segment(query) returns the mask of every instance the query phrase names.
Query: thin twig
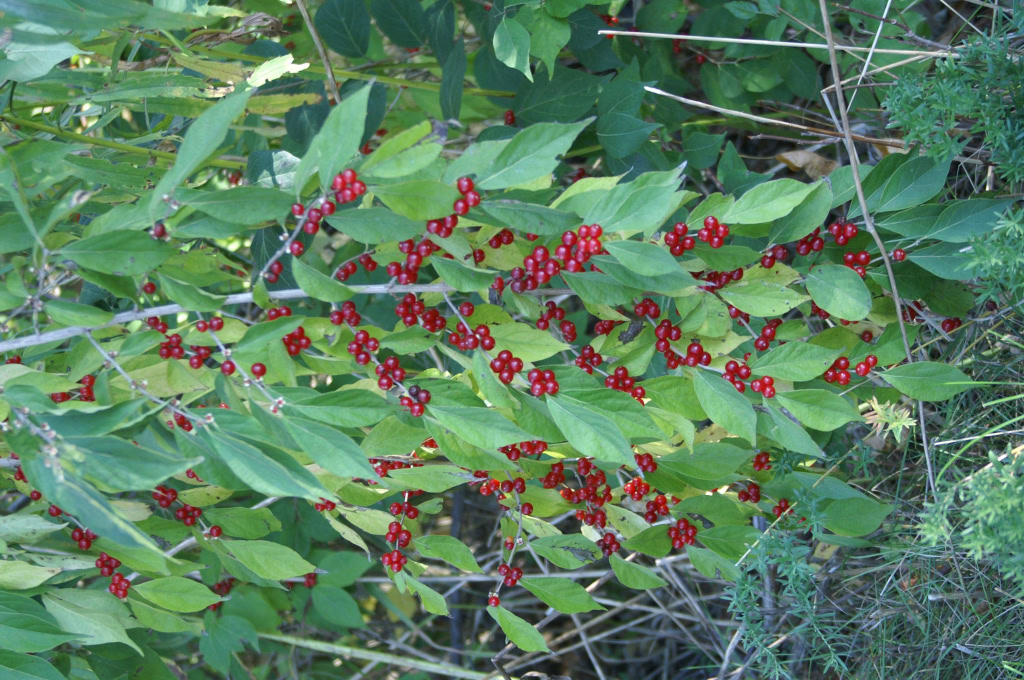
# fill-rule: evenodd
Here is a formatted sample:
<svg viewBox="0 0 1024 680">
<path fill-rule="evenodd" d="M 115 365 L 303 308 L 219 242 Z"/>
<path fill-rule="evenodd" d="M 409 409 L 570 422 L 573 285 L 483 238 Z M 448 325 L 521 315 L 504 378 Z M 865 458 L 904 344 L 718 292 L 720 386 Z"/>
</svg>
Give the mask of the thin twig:
<svg viewBox="0 0 1024 680">
<path fill-rule="evenodd" d="M 341 100 L 338 87 L 327 51 L 322 42 L 321 39 L 307 8 L 305 0 L 294 0 L 297 6 L 305 23 L 322 62 L 324 66 L 326 78 L 335 104 L 340 104 Z"/>
<path fill-rule="evenodd" d="M 670 39 L 697 42 L 710 42 L 799 48 L 806 49 L 820 49 L 827 50 L 832 49 L 848 52 L 871 52 L 871 48 L 857 46 L 766 40 L 746 38 L 735 38 L 716 36 L 701 36 L 614 30 L 601 30 L 597 33 L 604 35 L 618 35 L 632 37 Z M 873 50 L 875 53 L 957 58 L 959 55 L 950 48 L 945 50 L 928 51 L 885 48 Z"/>
</svg>

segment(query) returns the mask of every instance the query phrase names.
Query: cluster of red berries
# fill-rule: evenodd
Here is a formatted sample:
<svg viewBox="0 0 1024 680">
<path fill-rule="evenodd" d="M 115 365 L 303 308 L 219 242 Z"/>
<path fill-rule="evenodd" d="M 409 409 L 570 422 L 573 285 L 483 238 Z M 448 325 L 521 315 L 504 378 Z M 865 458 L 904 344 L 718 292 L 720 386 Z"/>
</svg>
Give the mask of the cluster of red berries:
<svg viewBox="0 0 1024 680">
<path fill-rule="evenodd" d="M 120 599 L 126 599 L 128 590 L 131 586 L 131 582 L 121 573 L 114 573 L 112 576 L 110 585 L 108 587 L 108 591 Z"/>
<path fill-rule="evenodd" d="M 178 412 L 173 414 L 171 421 L 167 421 L 168 428 L 172 429 L 176 426 L 179 427 L 186 432 L 190 432 L 193 430 L 193 426 L 184 413 Z"/>
<path fill-rule="evenodd" d="M 399 251 L 406 255 L 405 263 L 394 261 L 388 263 L 385 268 L 386 273 L 390 276 L 395 278 L 399 284 L 405 285 L 417 282 L 419 270 L 424 260 L 433 253 L 441 249 L 428 238 L 424 238 L 418 243 L 411 239 L 398 243 Z M 453 229 L 457 221 L 457 217 L 453 215 L 443 221 L 444 230 Z"/>
<path fill-rule="evenodd" d="M 661 315 L 661 311 L 659 305 L 649 298 L 645 298 L 634 306 L 633 312 L 635 316 L 642 318 L 646 316 L 653 319 L 657 318 Z"/>
<path fill-rule="evenodd" d="M 181 345 L 183 339 L 179 334 L 175 333 L 165 337 L 167 341 L 161 342 L 158 352 L 161 359 L 179 359 L 183 358 L 185 354 L 184 349 Z"/>
<path fill-rule="evenodd" d="M 825 310 L 821 308 L 812 300 L 811 303 L 811 314 L 814 315 L 823 320 L 830 318 L 830 313 Z"/>
<path fill-rule="evenodd" d="M 715 216 L 709 216 L 704 219 L 702 228 L 697 231 L 697 239 L 708 244 L 713 249 L 721 248 L 724 244 L 724 239 L 729 235 L 730 231 L 728 226 L 719 222 Z"/>
<path fill-rule="evenodd" d="M 202 514 L 202 509 L 187 504 L 183 504 L 182 507 L 176 509 L 175 514 L 176 519 L 180 520 L 186 526 L 194 526 Z"/>
<path fill-rule="evenodd" d="M 412 535 L 409 530 L 402 528 L 401 522 L 394 521 L 389 524 L 388 531 L 385 537 L 386 543 L 396 543 L 399 548 L 407 547 L 411 541 Z"/>
<path fill-rule="evenodd" d="M 536 368 L 529 371 L 527 377 L 530 384 L 530 391 L 533 396 L 538 397 L 545 395 L 554 395 L 558 393 L 560 386 L 553 371 L 549 369 L 543 370 Z"/>
<path fill-rule="evenodd" d="M 354 260 L 349 260 L 340 265 L 335 272 L 335 279 L 343 282 L 347 280 L 358 271 L 357 261 L 368 272 L 372 272 L 376 270 L 379 265 L 370 253 L 363 253 Z"/>
<path fill-rule="evenodd" d="M 376 366 L 375 372 L 378 377 L 378 386 L 382 389 L 390 389 L 394 383 L 401 383 L 405 380 L 406 374 L 405 369 L 400 366 L 400 359 L 396 356 L 389 356 L 381 363 Z M 359 358 L 357 354 L 357 362 Z"/>
<path fill-rule="evenodd" d="M 750 378 L 751 374 L 751 370 L 746 363 L 741 364 L 735 360 L 730 360 L 725 365 L 723 374 L 723 378 L 730 381 L 737 390 L 741 393 L 745 391 L 745 385 L 744 381 Z"/>
<path fill-rule="evenodd" d="M 98 538 L 98 537 L 92 530 L 88 529 L 75 528 L 71 533 L 72 540 L 76 542 L 80 550 L 87 550 L 92 546 L 92 542 Z"/>
<path fill-rule="evenodd" d="M 513 243 L 515 236 L 513 232 L 507 229 L 503 229 L 489 239 L 488 244 L 492 249 L 498 249 L 504 245 L 509 245 Z"/>
<path fill-rule="evenodd" d="M 877 365 L 878 361 L 877 356 L 873 355 L 869 355 L 865 357 L 864 361 L 859 362 L 855 367 L 855 372 L 858 376 L 863 377 L 867 376 L 873 368 Z"/>
<path fill-rule="evenodd" d="M 902 308 L 902 316 L 905 323 L 914 323 L 923 312 L 923 308 L 920 302 L 915 301 L 905 302 Z"/>
<path fill-rule="evenodd" d="M 408 388 L 408 395 L 400 398 L 400 405 L 408 410 L 413 417 L 421 417 L 425 411 L 425 405 L 429 403 L 432 395 L 428 390 L 422 388 L 417 385 L 414 385 Z"/>
<path fill-rule="evenodd" d="M 713 270 L 704 272 L 694 273 L 693 277 L 705 282 L 700 288 L 710 292 L 718 290 L 731 282 L 742 280 L 744 273 L 743 267 L 728 271 L 717 271 Z"/>
<path fill-rule="evenodd" d="M 5 359 L 5 364 L 22 364 L 22 357 L 18 355 Z"/>
<path fill-rule="evenodd" d="M 331 190 L 335 192 L 334 196 L 335 200 L 338 204 L 345 204 L 354 200 L 366 192 L 366 185 L 358 179 L 357 171 L 350 169 L 346 169 L 332 178 Z"/>
<path fill-rule="evenodd" d="M 660 516 L 667 516 L 670 512 L 667 498 L 662 494 L 657 494 L 653 500 L 647 502 L 645 508 L 645 513 L 644 518 L 648 523 L 653 524 L 657 521 Z"/>
<path fill-rule="evenodd" d="M 510 350 L 502 350 L 490 363 L 491 370 L 497 374 L 499 381 L 506 385 L 511 383 L 517 373 L 523 369 L 524 364 L 522 360 L 514 356 Z"/>
<path fill-rule="evenodd" d="M 115 570 L 121 566 L 121 562 L 115 558 L 102 551 L 95 561 L 95 566 L 99 569 L 102 576 L 109 577 L 113 575 Z"/>
<path fill-rule="evenodd" d="M 839 357 L 833 361 L 831 367 L 824 372 L 823 377 L 826 382 L 839 384 L 844 386 L 850 384 L 851 376 L 848 370 L 850 366 L 850 360 L 846 357 Z"/>
<path fill-rule="evenodd" d="M 467 214 L 470 208 L 475 207 L 480 204 L 481 198 L 479 194 L 475 189 L 474 181 L 469 177 L 462 177 L 457 180 L 457 189 L 462 196 L 453 203 L 453 212 L 458 215 L 462 216 Z"/>
<path fill-rule="evenodd" d="M 506 110 L 504 113 L 504 121 L 505 125 L 510 126 L 514 126 L 516 123 L 516 118 L 513 110 Z"/>
<path fill-rule="evenodd" d="M 328 512 L 332 511 L 336 509 L 336 505 L 334 502 L 322 497 L 321 497 L 319 502 L 314 504 L 314 509 L 318 512 Z"/>
<path fill-rule="evenodd" d="M 619 541 L 614 533 L 608 532 L 602 537 L 598 543 L 602 551 L 602 554 L 606 557 L 618 552 L 621 548 Z"/>
<path fill-rule="evenodd" d="M 502 453 L 505 454 L 509 461 L 515 462 L 523 455 L 540 455 L 547 450 L 548 442 L 541 440 L 529 440 L 501 447 L 497 450 Z"/>
<path fill-rule="evenodd" d="M 291 356 L 298 356 L 304 349 L 308 349 L 311 345 L 311 339 L 305 334 L 305 330 L 303 326 L 296 327 L 296 329 L 282 337 L 281 340 L 285 347 L 287 352 Z"/>
<path fill-rule="evenodd" d="M 760 261 L 761 266 L 768 269 L 773 268 L 777 261 L 784 261 L 788 256 L 788 251 L 783 245 L 777 245 L 772 248 L 764 255 L 762 257 Z"/>
<path fill-rule="evenodd" d="M 392 470 L 403 469 L 414 467 L 421 467 L 423 463 L 405 463 L 401 461 L 391 461 L 384 459 L 370 458 L 369 463 L 374 466 L 375 471 L 379 477 L 383 477 L 387 475 L 388 471 Z M 333 510 L 335 505 L 332 502 L 330 507 L 324 509 Z"/>
<path fill-rule="evenodd" d="M 749 323 L 750 319 L 749 313 L 743 312 L 733 305 L 728 305 L 728 313 L 731 319 L 736 319 L 741 320 L 745 322 Z"/>
<path fill-rule="evenodd" d="M 638 501 L 642 499 L 646 494 L 650 492 L 650 484 L 640 477 L 636 477 L 625 483 L 623 489 L 633 500 Z"/>
<path fill-rule="evenodd" d="M 146 318 L 145 323 L 154 330 L 166 334 L 168 327 L 166 323 L 162 321 L 159 317 L 153 316 Z"/>
<path fill-rule="evenodd" d="M 667 319 L 661 321 L 654 331 L 656 339 L 655 349 L 668 357 L 668 353 L 672 351 L 670 343 L 679 341 L 683 335 L 679 327 L 674 325 Z"/>
<path fill-rule="evenodd" d="M 584 486 L 577 490 L 565 488 L 560 491 L 561 496 L 569 503 L 576 504 L 583 502 L 601 507 L 612 499 L 611 487 L 607 483 L 605 471 L 599 469 L 595 470 L 591 459 L 581 457 L 577 462 L 577 473 L 584 478 Z M 581 519 L 580 511 L 577 511 L 577 518 Z M 605 485 L 604 490 L 600 490 L 601 485 Z"/>
<path fill-rule="evenodd" d="M 644 472 L 653 472 L 657 470 L 658 466 L 652 454 L 648 453 L 643 454 L 635 454 L 634 458 L 638 468 Z"/>
<path fill-rule="evenodd" d="M 565 482 L 564 464 L 560 462 L 555 462 L 547 474 L 541 479 L 542 487 L 545 489 L 553 489 Z"/>
<path fill-rule="evenodd" d="M 581 521 L 588 526 L 596 526 L 603 529 L 607 523 L 607 513 L 602 509 L 599 508 L 592 511 L 581 509 L 576 510 L 575 515 L 576 519 Z"/>
<path fill-rule="evenodd" d="M 779 517 L 784 514 L 792 514 L 792 509 L 790 506 L 790 502 L 785 498 L 781 498 L 777 505 L 773 506 L 772 511 L 775 516 Z"/>
<path fill-rule="evenodd" d="M 695 248 L 696 241 L 693 236 L 688 236 L 688 226 L 683 222 L 678 222 L 673 225 L 672 231 L 664 233 L 664 243 L 668 246 L 672 255 L 679 256 L 685 252 Z"/>
<path fill-rule="evenodd" d="M 584 371 L 589 374 L 593 374 L 594 368 L 600 366 L 603 362 L 603 358 L 601 354 L 596 352 L 591 345 L 585 345 L 582 349 L 580 354 L 575 359 L 575 365 Z"/>
<path fill-rule="evenodd" d="M 694 545 L 697 532 L 697 527 L 689 522 L 687 518 L 682 518 L 676 521 L 675 526 L 670 526 L 667 531 L 668 536 L 671 540 L 673 549 L 680 549 L 687 545 Z"/>
<path fill-rule="evenodd" d="M 765 399 L 770 399 L 774 397 L 776 393 L 776 389 L 774 387 L 774 379 L 770 376 L 765 376 L 761 378 L 752 380 L 750 384 L 750 387 L 752 391 L 761 393 Z"/>
<path fill-rule="evenodd" d="M 54 403 L 61 403 L 72 400 L 73 396 L 68 392 L 58 392 L 56 393 L 52 393 L 49 395 L 51 399 Z"/>
<path fill-rule="evenodd" d="M 214 584 L 211 588 L 215 593 L 223 597 L 225 597 L 229 595 L 236 581 L 235 577 L 230 577 Z M 208 609 L 212 611 L 217 611 L 222 606 L 223 602 L 217 602 L 210 605 Z"/>
<path fill-rule="evenodd" d="M 471 330 L 461 321 L 459 321 L 454 332 L 449 333 L 447 339 L 450 344 L 464 350 L 469 351 L 476 349 L 478 346 L 482 348 L 486 351 L 492 350 L 496 344 L 494 339 L 490 334 L 490 328 L 485 324 L 480 324 Z M 521 366 L 516 370 L 523 370 Z"/>
<path fill-rule="evenodd" d="M 623 321 L 613 320 L 600 320 L 595 323 L 594 332 L 598 335 L 610 335 L 613 331 L 615 327 L 623 323 Z"/>
<path fill-rule="evenodd" d="M 711 363 L 712 358 L 709 352 L 705 351 L 701 343 L 697 341 L 693 341 L 687 347 L 687 353 L 684 362 L 687 367 L 694 367 L 698 365 L 706 366 Z"/>
<path fill-rule="evenodd" d="M 200 319 L 196 322 L 195 327 L 196 331 L 203 333 L 211 330 L 217 332 L 223 329 L 224 325 L 224 320 L 220 317 L 213 317 L 208 321 Z M 161 332 L 166 332 L 166 325 L 164 325 L 164 329 L 157 328 L 155 329 Z M 149 323 L 148 318 L 146 323 Z"/>
<path fill-rule="evenodd" d="M 949 333 L 959 328 L 962 324 L 962 320 L 956 317 L 944 319 L 941 323 L 941 327 L 944 332 Z"/>
<path fill-rule="evenodd" d="M 782 319 L 772 319 L 767 322 L 765 326 L 761 329 L 759 337 L 754 340 L 754 348 L 758 351 L 763 351 L 768 349 L 770 342 L 774 340 L 777 332 L 777 328 L 783 324 Z"/>
<path fill-rule="evenodd" d="M 556 320 L 560 322 L 558 329 L 566 342 L 574 342 L 577 337 L 577 330 L 575 325 L 572 321 L 564 319 L 566 312 L 564 308 L 558 306 L 552 301 L 546 301 L 544 310 L 536 323 L 536 327 L 541 330 L 548 330 L 552 319 Z"/>
<path fill-rule="evenodd" d="M 738 493 L 737 497 L 740 502 L 745 502 L 758 503 L 761 497 L 761 493 L 759 485 L 753 482 L 750 482 L 745 489 L 741 489 Z"/>
<path fill-rule="evenodd" d="M 753 460 L 753 469 L 756 471 L 766 471 L 771 469 L 770 458 L 770 454 L 764 450 L 756 454 Z"/>
<path fill-rule="evenodd" d="M 370 336 L 368 332 L 364 330 L 360 330 L 355 333 L 353 340 L 348 343 L 347 350 L 353 357 L 358 365 L 365 365 L 369 363 L 371 359 L 370 353 L 374 353 L 379 350 L 379 340 Z M 385 390 L 389 389 L 392 385 L 391 378 L 382 374 L 378 381 L 378 385 Z"/>
<path fill-rule="evenodd" d="M 394 550 L 383 554 L 381 558 L 381 562 L 384 566 L 390 568 L 394 573 L 400 572 L 409 559 L 397 549 Z"/>
<path fill-rule="evenodd" d="M 635 378 L 629 375 L 629 371 L 627 367 L 619 365 L 615 367 L 612 373 L 606 376 L 604 383 L 605 387 L 627 393 L 631 393 L 634 398 L 641 399 L 646 393 L 645 389 L 635 385 Z"/>
<path fill-rule="evenodd" d="M 332 325 L 341 325 L 346 323 L 353 327 L 358 326 L 361 322 L 361 315 L 356 310 L 354 301 L 347 301 L 342 303 L 341 308 L 332 311 L 328 317 Z"/>
<path fill-rule="evenodd" d="M 866 275 L 866 271 L 865 266 L 871 262 L 871 254 L 863 250 L 858 252 L 846 252 L 843 256 L 843 261 L 845 266 L 853 270 L 863 279 Z"/>
<path fill-rule="evenodd" d="M 813 252 L 820 252 L 824 247 L 824 240 L 820 236 L 821 229 L 818 226 L 814 231 L 800 239 L 796 245 L 796 253 L 801 256 L 806 256 Z"/>
<path fill-rule="evenodd" d="M 447 320 L 435 309 L 427 309 L 425 304 L 412 293 L 407 293 L 394 309 L 395 315 L 400 318 L 406 327 L 410 327 L 420 324 L 429 331 L 438 332 L 447 326 Z"/>
<path fill-rule="evenodd" d="M 95 382 L 95 377 L 91 375 L 84 375 L 78 382 L 83 386 L 78 389 L 78 396 L 81 401 L 91 402 L 95 400 L 93 389 Z"/>
<path fill-rule="evenodd" d="M 152 494 L 152 498 L 156 501 L 161 508 L 169 508 L 177 499 L 178 493 L 175 489 L 164 486 L 158 486 Z"/>
<path fill-rule="evenodd" d="M 503 585 L 507 587 L 514 587 L 522 577 L 523 573 L 522 569 L 518 567 L 512 567 L 508 564 L 503 563 L 497 567 L 498 574 L 503 577 Z"/>
<path fill-rule="evenodd" d="M 398 517 L 403 515 L 407 518 L 413 520 L 417 518 L 419 514 L 418 508 L 406 500 L 402 502 L 394 502 L 390 504 L 389 511 L 392 515 Z M 409 492 L 408 495 L 416 495 Z"/>
<path fill-rule="evenodd" d="M 836 244 L 840 246 L 844 246 L 852 239 L 858 235 L 859 231 L 858 227 L 853 223 L 841 219 L 829 225 L 828 232 L 834 236 Z"/>
</svg>

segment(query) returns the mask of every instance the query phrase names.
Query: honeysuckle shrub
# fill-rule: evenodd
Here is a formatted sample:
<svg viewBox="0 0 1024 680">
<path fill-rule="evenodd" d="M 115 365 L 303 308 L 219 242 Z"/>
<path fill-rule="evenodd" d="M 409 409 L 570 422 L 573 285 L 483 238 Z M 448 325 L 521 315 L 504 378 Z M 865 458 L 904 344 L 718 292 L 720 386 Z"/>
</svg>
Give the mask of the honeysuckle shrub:
<svg viewBox="0 0 1024 680">
<path fill-rule="evenodd" d="M 431 573 L 486 575 L 488 595 L 474 601 L 524 653 L 548 650 L 543 630 L 501 603 L 520 587 L 559 614 L 601 611 L 593 589 L 559 573 L 584 568 L 607 572 L 600 588 L 653 589 L 664 585 L 655 561 L 680 554 L 708 579 L 736 580 L 763 532 L 801 532 L 840 546 L 865 546 L 894 509 L 844 480 L 837 463 L 850 448 L 846 429 L 867 420 L 880 432 L 907 429 L 909 409 L 968 390 L 970 379 L 956 367 L 927 359 L 929 345 L 987 312 L 975 309 L 969 241 L 990 230 L 1011 201 L 992 195 L 958 200 L 944 190 L 951 159 L 899 152 L 862 167 L 860 180 L 878 237 L 866 229 L 849 165 L 813 182 L 749 172 L 725 135 L 677 132 L 689 112 L 644 90 L 645 83 L 685 92 L 680 60 L 693 65 L 689 44 L 600 36 L 618 9 L 569 0 L 525 4 L 330 0 L 313 7 L 313 25 L 334 58 L 340 101 L 300 16 L 275 4 L 3 2 L 6 42 L 0 241 L 3 257 L 1 366 L 0 667 L 13 677 L 146 677 L 244 675 L 262 659 L 287 660 L 287 647 L 339 639 L 385 606 L 353 597 L 362 577 L 386 577 L 392 598 L 416 599 L 421 613 L 449 615 L 447 599 L 428 583 Z M 802 51 L 755 52 L 734 44 L 725 50 L 744 70 L 698 60 L 701 85 L 713 99 L 742 109 L 771 87 L 780 99 L 818 96 L 817 65 Z M 492 505 L 500 560 L 484 562 L 446 527 L 451 495 L 460 488 Z M 721 15 L 764 36 L 780 18 L 729 2 L 697 18 L 707 31 Z M 674 3 L 653 2 L 629 22 L 644 30 L 678 31 L 687 17 Z M 379 62 L 415 69 L 415 78 L 384 75 Z M 716 162 L 714 193 L 699 181 Z"/>
</svg>

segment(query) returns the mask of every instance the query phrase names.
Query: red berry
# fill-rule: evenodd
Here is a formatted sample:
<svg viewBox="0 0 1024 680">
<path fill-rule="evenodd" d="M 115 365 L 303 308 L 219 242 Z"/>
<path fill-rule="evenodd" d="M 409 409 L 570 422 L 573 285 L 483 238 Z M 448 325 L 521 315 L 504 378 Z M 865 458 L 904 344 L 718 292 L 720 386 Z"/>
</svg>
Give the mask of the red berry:
<svg viewBox="0 0 1024 680">
<path fill-rule="evenodd" d="M 896 248 L 892 253 L 892 257 L 893 261 L 900 262 L 906 259 L 906 251 L 901 248 Z"/>
<path fill-rule="evenodd" d="M 500 604 L 500 597 L 491 595 L 488 600 L 488 606 L 493 607 L 498 607 Z"/>
<path fill-rule="evenodd" d="M 262 377 L 266 374 L 267 370 L 266 366 L 262 363 L 254 363 L 251 368 L 251 372 L 253 376 L 258 378 Z"/>
<path fill-rule="evenodd" d="M 289 251 L 292 255 L 297 257 L 302 255 L 304 252 L 304 245 L 299 241 L 293 241 L 289 246 Z"/>
<path fill-rule="evenodd" d="M 155 283 L 151 282 L 146 282 L 142 288 L 143 292 L 148 295 L 153 295 L 156 291 L 156 287 Z"/>
<path fill-rule="evenodd" d="M 235 373 L 236 368 L 235 363 L 231 360 L 227 360 L 222 363 L 220 369 L 225 376 L 229 376 Z"/>
</svg>

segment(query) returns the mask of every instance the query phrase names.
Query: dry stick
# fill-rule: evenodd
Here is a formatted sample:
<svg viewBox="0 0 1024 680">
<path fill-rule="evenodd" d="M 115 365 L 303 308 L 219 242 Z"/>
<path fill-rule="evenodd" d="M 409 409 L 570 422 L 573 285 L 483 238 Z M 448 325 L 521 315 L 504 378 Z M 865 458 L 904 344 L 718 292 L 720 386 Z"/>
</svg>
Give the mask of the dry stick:
<svg viewBox="0 0 1024 680">
<path fill-rule="evenodd" d="M 879 251 L 886 270 L 905 353 L 908 363 L 914 362 L 903 317 L 903 310 L 891 262 L 883 242 L 878 234 L 869 211 L 859 173 L 860 161 L 850 131 L 849 121 L 842 86 L 835 90 L 845 144 L 850 160 L 854 184 L 865 227 L 872 237 Z M 917 400 L 922 445 L 926 464 L 928 484 L 933 496 L 937 497 L 936 485 L 926 431 L 923 403 Z M 819 4 L 829 49 L 829 55 L 834 83 L 840 83 L 841 79 L 828 11 L 824 0 L 819 0 Z"/>
<path fill-rule="evenodd" d="M 110 322 L 96 326 L 73 326 L 43 333 L 24 336 L 0 342 L 0 353 L 65 340 L 90 332 L 154 316 L 161 316 L 188 311 L 180 304 L 167 304 L 135 311 L 116 314 Z M 458 292 L 445 283 L 409 285 L 387 284 L 354 285 L 348 287 L 354 294 L 384 294 L 438 292 L 443 293 Z M 267 292 L 270 299 L 287 300 L 306 298 L 310 295 L 300 288 Z M 253 303 L 253 292 L 226 295 L 221 306 Z M 566 294 L 570 289 L 539 289 L 532 291 L 524 291 L 523 294 L 542 296 Z"/>
<path fill-rule="evenodd" d="M 837 50 L 848 52 L 871 52 L 872 48 L 856 46 L 835 45 L 829 40 L 829 44 L 807 43 L 792 41 L 779 41 L 743 38 L 733 38 L 713 36 L 700 36 L 613 30 L 599 30 L 598 34 L 669 39 L 675 39 L 687 41 L 725 43 L 785 47 L 793 47 L 807 49 Z M 875 53 L 957 58 L 959 55 L 949 49 L 945 50 L 929 51 L 884 48 L 874 50 Z M 831 34 L 827 29 L 826 34 Z"/>
<path fill-rule="evenodd" d="M 336 105 L 341 102 L 339 90 L 335 78 L 332 66 L 327 52 L 316 29 L 311 17 L 306 6 L 305 0 L 295 0 L 298 8 L 306 25 L 321 60 L 324 66 L 326 78 L 330 88 L 330 92 Z"/>
</svg>

